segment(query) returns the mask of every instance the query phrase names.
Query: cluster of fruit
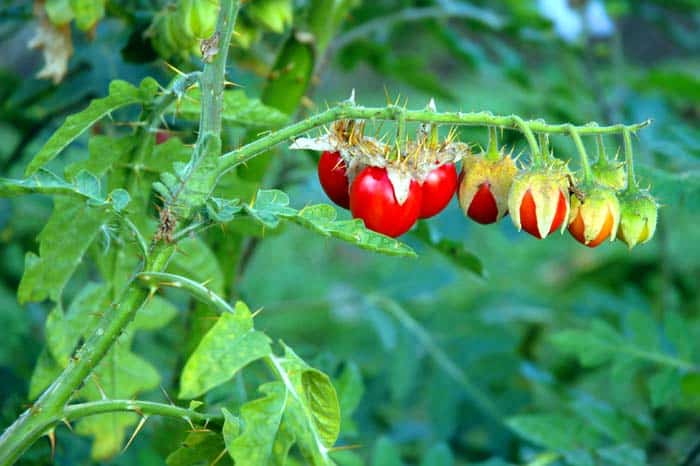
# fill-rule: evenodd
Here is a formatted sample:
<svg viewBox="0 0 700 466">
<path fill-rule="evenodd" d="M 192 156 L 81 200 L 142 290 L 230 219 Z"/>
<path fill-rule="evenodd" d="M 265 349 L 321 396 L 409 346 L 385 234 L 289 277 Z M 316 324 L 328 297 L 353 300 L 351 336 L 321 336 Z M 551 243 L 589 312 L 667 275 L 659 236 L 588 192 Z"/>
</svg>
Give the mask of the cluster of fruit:
<svg viewBox="0 0 700 466">
<path fill-rule="evenodd" d="M 638 187 L 630 167 L 629 178 L 623 164 L 608 160 L 600 140 L 598 161 L 589 167 L 586 154 L 582 155 L 582 174 L 580 183 L 563 161 L 553 157 L 546 143 L 543 152 L 533 158 L 529 166 L 521 168 L 506 150 L 498 148 L 496 128 L 491 128 L 488 149 L 477 154 L 471 152 L 469 145 L 453 141 L 453 133 L 444 141 L 438 142 L 436 128 L 422 124 L 415 142 L 406 142 L 402 150 L 363 135 L 364 122 L 338 121 L 327 134 L 318 138 L 300 138 L 295 141 L 291 148 L 323 151 L 318 164 L 318 176 L 324 191 L 334 203 L 351 211 L 353 217 L 362 219 L 369 229 L 394 237 L 407 232 L 418 219 L 434 216 L 446 207 L 455 193 L 466 216 L 481 224 L 492 224 L 509 214 L 515 226 L 541 240 L 558 229 L 567 229 L 577 241 L 589 247 L 596 247 L 606 240 L 620 239 L 630 247 L 646 242 L 654 235 L 657 218 L 657 202 L 648 192 Z M 462 164 L 461 174 L 457 177 L 456 165 L 460 160 Z"/>
</svg>

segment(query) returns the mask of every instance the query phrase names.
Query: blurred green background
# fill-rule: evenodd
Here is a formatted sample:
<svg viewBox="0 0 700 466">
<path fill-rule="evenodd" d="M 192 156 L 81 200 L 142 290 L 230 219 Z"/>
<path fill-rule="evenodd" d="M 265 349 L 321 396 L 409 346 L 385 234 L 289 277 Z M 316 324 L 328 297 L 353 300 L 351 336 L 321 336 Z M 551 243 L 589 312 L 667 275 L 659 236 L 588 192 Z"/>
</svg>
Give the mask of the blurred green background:
<svg viewBox="0 0 700 466">
<path fill-rule="evenodd" d="M 384 105 L 387 94 L 407 99 L 409 108 L 421 108 L 434 96 L 440 110 L 489 111 L 557 122 L 631 123 L 652 117 L 652 126 L 640 132 L 635 144 L 639 177 L 662 203 L 657 234 L 652 241 L 631 251 L 618 241 L 592 250 L 573 242 L 567 233 L 539 241 L 517 232 L 507 217 L 494 227 L 477 225 L 463 216 L 456 202 L 427 226 L 433 236 L 450 240 L 462 255 L 440 252 L 409 233 L 403 239 L 420 253 L 416 260 L 375 255 L 331 239 L 320 238 L 292 225 L 258 239 L 237 274 L 233 295 L 261 310 L 256 327 L 294 347 L 298 353 L 332 375 L 354 373 L 357 410 L 344 424 L 340 442 L 372 466 L 480 464 L 700 465 L 700 318 L 700 13 L 697 0 L 533 1 L 363 1 L 351 10 L 317 74 L 300 118 L 348 96 L 352 88 L 362 105 Z M 27 49 L 33 26 L 31 1 L 0 1 L 0 162 L 2 176 L 20 177 L 24 167 L 66 115 L 84 108 L 91 99 L 105 94 L 110 80 L 119 78 L 135 83 L 149 74 L 165 84 L 173 74 L 145 43 L 134 43 L 166 1 L 108 1 L 105 17 L 89 35 L 76 30 L 68 74 L 59 85 L 33 77 L 41 66 L 41 54 Z M 39 303 L 19 307 L 15 295 L 27 251 L 36 251 L 36 238 L 51 210 L 51 201 L 43 196 L 0 200 L 0 422 L 4 429 L 27 405 L 28 382 L 43 344 L 43 326 L 49 306 Z M 262 185 L 287 189 L 295 207 L 325 201 L 311 157 L 281 148 Z M 166 391 L 171 387 L 185 337 L 184 316 L 179 316 L 164 329 L 138 334 L 134 350 L 159 368 Z M 234 52 L 228 77 L 255 97 L 264 83 L 259 70 L 269 66 L 284 35 L 267 32 L 250 49 Z M 182 432 L 169 421 L 152 420 L 127 451 L 102 464 L 159 464 Z M 55 465 L 95 464 L 89 459 L 90 440 L 59 427 Z M 50 448 L 44 439 L 27 454 L 22 464 L 46 464 Z M 87 139 L 79 139 L 63 157 L 61 164 L 85 157 Z M 459 134 L 462 141 L 486 144 L 485 129 L 462 129 Z M 565 138 L 553 138 L 556 156 L 568 159 L 574 148 Z M 263 368 L 252 367 L 234 385 L 252 388 Z M 503 142 L 519 153 L 527 147 L 515 134 L 505 133 Z M 208 396 L 213 404 L 230 395 L 230 386 Z M 91 270 L 85 266 L 70 283 L 89 278 Z M 612 137 L 606 142 L 612 154 L 622 142 Z M 185 295 L 171 295 L 185 313 Z M 336 455 L 340 464 L 355 464 L 340 451 Z M 230 130 L 230 143 L 239 143 L 242 133 Z M 183 70 L 196 64 L 174 60 Z M 163 400 L 158 390 L 145 397 Z M 191 128 L 173 126 L 186 135 Z"/>
</svg>

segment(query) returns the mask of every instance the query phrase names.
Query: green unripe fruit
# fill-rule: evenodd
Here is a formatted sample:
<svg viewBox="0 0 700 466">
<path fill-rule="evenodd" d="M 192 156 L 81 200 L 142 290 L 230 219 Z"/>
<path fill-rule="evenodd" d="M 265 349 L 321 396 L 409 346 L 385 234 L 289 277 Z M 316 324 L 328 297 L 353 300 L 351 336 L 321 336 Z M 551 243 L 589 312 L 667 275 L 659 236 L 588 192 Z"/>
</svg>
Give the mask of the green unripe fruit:
<svg viewBox="0 0 700 466">
<path fill-rule="evenodd" d="M 627 244 L 630 249 L 638 244 L 642 244 L 650 240 L 654 235 L 656 228 L 658 212 L 658 206 L 655 199 L 646 191 L 634 191 L 625 193 L 621 197 L 620 201 L 621 207 L 621 215 L 620 226 L 617 233 L 617 238 Z"/>
</svg>

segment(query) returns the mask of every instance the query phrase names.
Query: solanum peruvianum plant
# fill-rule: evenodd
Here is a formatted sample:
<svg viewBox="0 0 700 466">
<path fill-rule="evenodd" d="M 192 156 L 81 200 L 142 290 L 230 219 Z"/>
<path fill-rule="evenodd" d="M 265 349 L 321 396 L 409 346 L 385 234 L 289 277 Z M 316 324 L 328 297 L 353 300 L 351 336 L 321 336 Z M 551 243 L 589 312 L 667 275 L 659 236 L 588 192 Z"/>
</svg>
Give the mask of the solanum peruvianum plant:
<svg viewBox="0 0 700 466">
<path fill-rule="evenodd" d="M 163 90 L 150 78 L 137 87 L 121 81 L 111 83 L 109 96 L 93 101 L 87 109 L 67 119 L 28 165 L 25 180 L 0 179 L 0 194 L 7 196 L 35 193 L 55 196 L 55 210 L 40 237 L 39 254 L 28 253 L 18 295 L 21 302 L 49 300 L 55 303 L 46 324 L 47 345 L 40 357 L 30 385 L 31 407 L 0 436 L 0 465 L 12 464 L 40 437 L 46 435 L 55 443 L 55 426 L 75 423 L 75 433 L 94 436 L 93 457 L 108 458 L 132 441 L 151 415 L 172 416 L 192 424 L 184 446 L 174 445 L 168 464 L 181 464 L 182 453 L 213 455 L 208 461 L 233 461 L 238 465 L 283 464 L 293 444 L 310 464 L 329 465 L 342 420 L 352 412 L 340 412 L 341 402 L 330 377 L 306 363 L 283 343 L 276 352 L 269 337 L 254 327 L 254 315 L 242 301 L 232 305 L 221 297 L 224 284 L 209 260 L 204 233 L 209 227 L 247 221 L 269 230 L 288 220 L 323 236 L 331 236 L 380 253 L 414 257 L 413 249 L 372 229 L 397 236 L 410 229 L 417 218 L 428 218 L 443 209 L 457 189 L 466 214 L 485 224 L 499 219 L 509 210 L 518 225 L 542 238 L 559 225 L 568 223 L 573 234 L 589 243 L 616 230 L 628 244 L 646 241 L 654 232 L 656 206 L 652 198 L 638 188 L 634 177 L 630 134 L 645 125 L 593 126 L 554 125 L 487 113 L 439 113 L 433 106 L 413 112 L 396 105 L 365 109 L 351 100 L 230 151 L 222 150 L 221 129 L 225 121 L 247 126 L 282 124 L 285 116 L 255 100 L 235 100 L 241 108 L 225 106 L 234 91 L 224 91 L 227 54 L 239 4 L 234 0 L 222 0 L 214 35 L 202 43 L 207 63 L 202 71 L 178 76 Z M 326 124 L 333 124 L 331 133 L 320 138 L 297 139 L 292 146 L 340 154 L 330 169 L 344 166 L 348 205 L 357 220 L 336 220 L 335 208 L 322 204 L 293 209 L 285 192 L 262 189 L 252 196 L 231 170 L 274 146 Z M 191 402 L 186 406 L 135 399 L 140 392 L 158 387 L 160 377 L 156 369 L 129 349 L 135 331 L 160 329 L 178 312 L 158 291 L 168 286 L 184 290 L 219 315 L 192 351 L 180 374 L 178 399 Z M 122 137 L 91 136 L 88 159 L 67 166 L 63 178 L 45 168 L 65 147 L 108 114 L 128 105 L 139 105 L 144 109 L 133 133 Z M 620 210 L 616 211 L 617 195 L 589 167 L 581 135 L 621 134 L 624 138 L 628 172 Z M 260 386 L 261 397 L 238 406 L 209 411 L 198 398 L 230 380 L 253 361 L 263 361 L 270 368 L 271 380 Z M 199 116 L 199 132 L 193 149 L 176 137 L 156 143 L 162 114 L 179 110 Z M 452 135 L 440 142 L 437 124 L 490 126 L 491 142 L 485 154 L 473 155 L 468 144 L 457 142 Z M 549 134 L 569 134 L 576 142 L 584 171 L 582 183 L 571 183 L 575 177 L 545 146 Z M 497 146 L 495 127 L 523 132 L 531 150 L 532 165 L 523 171 Z M 101 279 L 87 282 L 67 307 L 63 306 L 63 289 L 85 256 L 91 258 Z M 387 145 L 363 134 L 365 120 L 396 120 L 397 140 Z M 400 216 L 412 195 L 417 197 L 404 219 L 376 216 L 382 205 Z M 406 138 L 407 121 L 421 124 L 416 140 Z M 249 121 L 240 118 L 252 109 L 263 120 Z M 463 172 L 458 188 L 455 165 L 462 160 Z M 371 186 L 381 184 L 381 197 Z M 127 428 L 135 426 L 128 441 Z M 151 209 L 158 198 L 158 211 Z"/>
<path fill-rule="evenodd" d="M 290 148 L 323 151 L 318 163 L 318 178 L 325 192 L 334 203 L 351 211 L 353 217 L 362 219 L 367 228 L 392 237 L 400 236 L 410 230 L 418 219 L 430 218 L 444 209 L 456 192 L 464 214 L 482 225 L 495 223 L 508 213 L 517 229 L 524 230 L 538 239 L 543 239 L 558 229 L 567 229 L 576 240 L 589 247 L 596 247 L 606 239 L 623 241 L 631 248 L 650 239 L 654 235 L 657 219 L 657 203 L 647 190 L 640 190 L 634 174 L 631 133 L 644 126 L 646 122 L 630 126 L 619 125 L 603 128 L 593 124 L 579 127 L 570 124 L 550 125 L 540 122 L 527 122 L 516 116 L 498 117 L 488 114 L 454 114 L 446 119 L 451 124 L 489 125 L 489 143 L 486 150 L 474 155 L 472 145 L 454 140 L 455 131 L 451 131 L 445 140 L 439 141 L 436 121 L 445 121 L 442 115 L 433 115 L 436 104 L 432 100 L 423 112 L 407 112 L 395 106 L 398 124 L 395 141 L 387 144 L 364 134 L 364 120 L 339 120 L 325 134 L 315 138 L 298 138 Z M 506 149 L 498 147 L 498 129 L 516 129 L 523 132 L 528 142 L 531 156 L 529 165 L 521 168 Z M 573 139 L 580 159 L 581 175 L 571 171 L 566 160 L 555 158 L 549 147 L 549 134 L 565 133 Z M 624 140 L 627 169 L 606 155 L 602 139 L 603 134 L 621 134 Z M 591 167 L 581 134 L 597 135 L 598 159 Z M 421 121 L 415 140 L 405 138 L 406 119 Z M 354 93 L 346 104 L 363 116 L 366 109 L 354 108 Z M 455 165 L 461 161 L 462 169 L 458 179 Z"/>
</svg>

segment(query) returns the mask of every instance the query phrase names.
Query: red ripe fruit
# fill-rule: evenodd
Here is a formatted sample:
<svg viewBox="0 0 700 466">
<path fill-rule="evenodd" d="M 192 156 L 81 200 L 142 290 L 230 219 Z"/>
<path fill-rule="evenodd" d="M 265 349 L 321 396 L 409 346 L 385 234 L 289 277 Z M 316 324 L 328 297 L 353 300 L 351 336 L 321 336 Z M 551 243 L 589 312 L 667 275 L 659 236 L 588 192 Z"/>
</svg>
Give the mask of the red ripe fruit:
<svg viewBox="0 0 700 466">
<path fill-rule="evenodd" d="M 378 232 L 391 237 L 397 237 L 408 231 L 418 219 L 421 209 L 422 192 L 420 184 L 414 180 L 410 181 L 407 197 L 403 203 L 398 203 L 394 188 L 385 168 L 369 166 L 362 170 L 354 180 L 350 189 L 350 209 L 353 217 L 362 219 L 368 229 Z"/>
<path fill-rule="evenodd" d="M 458 185 L 458 178 L 456 169 L 454 163 L 447 163 L 432 170 L 425 179 L 421 186 L 422 195 L 421 208 L 419 218 L 429 218 L 439 213 L 448 205 L 454 194 Z"/>
<path fill-rule="evenodd" d="M 523 197 L 520 207 L 520 221 L 522 229 L 539 239 L 543 237 L 538 229 L 537 212 L 536 205 L 530 190 Z M 568 207 L 567 201 L 563 193 L 560 190 L 556 211 L 547 235 L 552 233 L 560 227 L 566 218 Z"/>
<path fill-rule="evenodd" d="M 339 152 L 324 151 L 319 160 L 318 165 L 318 175 L 320 183 L 325 193 L 335 204 L 346 209 L 350 207 L 349 184 L 346 169 L 346 164 Z"/>
<path fill-rule="evenodd" d="M 467 215 L 474 220 L 482 224 L 488 224 L 496 222 L 498 219 L 498 209 L 495 198 L 491 192 L 489 183 L 483 183 L 476 192 L 467 211 Z"/>
</svg>

